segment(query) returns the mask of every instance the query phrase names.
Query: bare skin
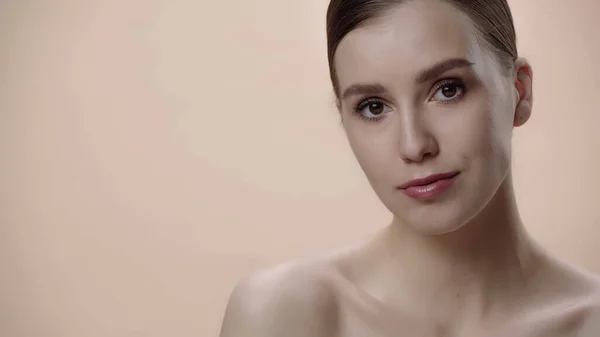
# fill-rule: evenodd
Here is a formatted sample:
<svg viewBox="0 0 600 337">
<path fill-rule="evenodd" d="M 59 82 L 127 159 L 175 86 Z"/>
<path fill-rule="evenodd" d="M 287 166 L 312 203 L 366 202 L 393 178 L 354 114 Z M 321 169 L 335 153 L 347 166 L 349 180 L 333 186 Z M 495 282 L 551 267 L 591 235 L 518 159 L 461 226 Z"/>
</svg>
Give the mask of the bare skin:
<svg viewBox="0 0 600 337">
<path fill-rule="evenodd" d="M 398 5 L 384 15 L 349 33 L 339 45 L 335 58 L 340 90 L 339 111 L 351 148 L 375 192 L 393 215 L 391 223 L 375 236 L 356 246 L 316 258 L 290 262 L 252 275 L 238 284 L 229 301 L 220 337 L 497 337 L 600 337 L 600 282 L 597 277 L 551 256 L 529 237 L 520 219 L 513 190 L 510 166 L 512 130 L 527 123 L 532 109 L 532 70 L 526 60 L 518 59 L 513 71 L 506 71 L 479 38 L 470 18 L 447 3 L 436 0 L 420 0 Z M 397 187 L 413 179 L 444 172 L 459 172 L 451 188 L 435 197 L 420 201 L 403 193 Z"/>
</svg>

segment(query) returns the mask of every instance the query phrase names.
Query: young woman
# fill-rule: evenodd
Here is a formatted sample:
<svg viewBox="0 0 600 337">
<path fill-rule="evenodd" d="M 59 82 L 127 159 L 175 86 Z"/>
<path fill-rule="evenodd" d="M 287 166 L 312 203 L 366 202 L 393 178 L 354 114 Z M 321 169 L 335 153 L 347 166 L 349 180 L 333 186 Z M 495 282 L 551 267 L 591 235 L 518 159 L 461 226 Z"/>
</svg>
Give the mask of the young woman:
<svg viewBox="0 0 600 337">
<path fill-rule="evenodd" d="M 532 109 L 532 69 L 526 60 L 518 57 L 511 13 L 506 0 L 332 0 L 328 8 L 327 21 L 330 70 L 339 113 L 352 150 L 376 194 L 394 216 L 389 226 L 364 244 L 315 259 L 291 262 L 256 274 L 241 282 L 232 294 L 223 323 L 221 337 L 343 337 L 524 336 L 600 336 L 600 283 L 595 276 L 561 262 L 536 245 L 525 231 L 517 210 L 511 176 L 511 138 L 513 129 L 527 123 Z"/>
</svg>

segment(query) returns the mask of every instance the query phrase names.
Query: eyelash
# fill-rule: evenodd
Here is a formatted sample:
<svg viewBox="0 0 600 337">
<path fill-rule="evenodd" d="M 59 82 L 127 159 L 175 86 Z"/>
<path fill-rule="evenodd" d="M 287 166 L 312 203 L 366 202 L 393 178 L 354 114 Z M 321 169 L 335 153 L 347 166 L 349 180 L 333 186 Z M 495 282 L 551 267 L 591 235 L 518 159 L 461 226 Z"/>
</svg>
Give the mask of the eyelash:
<svg viewBox="0 0 600 337">
<path fill-rule="evenodd" d="M 383 113 L 381 116 L 375 117 L 367 117 L 365 116 L 361 113 L 364 108 L 373 103 L 377 103 L 385 105 L 385 104 L 382 99 L 371 97 L 373 98 L 368 98 L 359 102 L 354 109 L 354 112 L 360 119 L 368 121 L 376 121 L 382 118 L 383 118 Z"/>
<path fill-rule="evenodd" d="M 448 78 L 450 79 L 445 79 L 437 83 L 432 91 L 433 95 L 441 89 L 446 86 L 451 85 L 455 86 L 460 89 L 461 93 L 450 99 L 442 101 L 438 101 L 438 103 L 443 104 L 448 104 L 453 103 L 463 98 L 467 92 L 467 88 L 465 84 L 461 79 L 453 78 Z M 383 114 L 377 117 L 367 117 L 362 114 L 362 110 L 370 104 L 375 103 L 386 105 L 384 101 L 380 99 L 375 97 L 371 97 L 363 100 L 358 103 L 353 110 L 356 116 L 363 120 L 370 121 L 377 121 L 383 118 L 385 115 Z"/>
<path fill-rule="evenodd" d="M 443 104 L 447 104 L 452 103 L 463 98 L 467 91 L 467 88 L 464 82 L 460 79 L 455 78 L 451 78 L 447 79 L 438 82 L 432 91 L 434 94 L 444 87 L 450 85 L 455 86 L 461 90 L 461 93 L 454 97 L 450 99 L 437 102 Z"/>
</svg>

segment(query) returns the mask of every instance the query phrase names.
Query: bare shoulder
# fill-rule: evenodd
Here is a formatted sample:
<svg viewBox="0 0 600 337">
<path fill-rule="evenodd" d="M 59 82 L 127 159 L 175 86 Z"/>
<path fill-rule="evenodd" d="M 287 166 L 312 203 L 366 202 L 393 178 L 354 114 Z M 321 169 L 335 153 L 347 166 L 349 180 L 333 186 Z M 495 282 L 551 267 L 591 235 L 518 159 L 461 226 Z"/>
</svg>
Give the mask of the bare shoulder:
<svg viewBox="0 0 600 337">
<path fill-rule="evenodd" d="M 584 302 L 586 303 L 585 313 L 583 316 L 582 323 L 577 336 L 584 337 L 591 337 L 600 336 L 600 278 L 593 276 L 588 278 L 591 286 L 589 294 Z"/>
<path fill-rule="evenodd" d="M 299 260 L 288 262 L 271 268 L 254 273 L 238 283 L 230 297 L 223 322 L 220 337 L 244 337 L 315 336 L 330 336 L 335 326 L 337 312 L 335 296 L 329 281 L 332 268 L 323 260 Z"/>
<path fill-rule="evenodd" d="M 562 321 L 563 328 L 567 329 L 574 333 L 579 337 L 594 337 L 600 335 L 600 277 L 580 268 L 571 266 L 565 269 L 565 278 L 569 280 L 570 285 L 564 293 L 563 301 L 560 301 L 551 317 L 553 322 L 560 325 Z"/>
<path fill-rule="evenodd" d="M 560 260 L 551 260 L 550 268 L 545 269 L 536 280 L 536 295 L 530 298 L 528 305 L 524 306 L 524 311 L 517 315 L 517 326 L 524 331 L 531 331 L 528 335 L 541 336 L 570 336 L 587 337 L 600 336 L 600 278 L 584 269 Z"/>
</svg>

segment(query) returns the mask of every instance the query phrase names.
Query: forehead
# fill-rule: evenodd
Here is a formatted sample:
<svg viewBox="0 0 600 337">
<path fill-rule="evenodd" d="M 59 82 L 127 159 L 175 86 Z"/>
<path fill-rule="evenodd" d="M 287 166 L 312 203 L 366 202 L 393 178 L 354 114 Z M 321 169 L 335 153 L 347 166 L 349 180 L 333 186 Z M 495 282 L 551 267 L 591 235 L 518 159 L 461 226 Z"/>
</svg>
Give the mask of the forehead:
<svg viewBox="0 0 600 337">
<path fill-rule="evenodd" d="M 442 60 L 453 58 L 464 58 L 480 66 L 488 58 L 480 45 L 473 22 L 468 16 L 447 2 L 436 0 L 413 0 L 392 7 L 381 16 L 348 33 L 340 43 L 335 56 L 335 65 L 339 83 L 341 89 L 353 82 L 385 82 L 385 78 L 394 78 L 410 76 Z"/>
</svg>

